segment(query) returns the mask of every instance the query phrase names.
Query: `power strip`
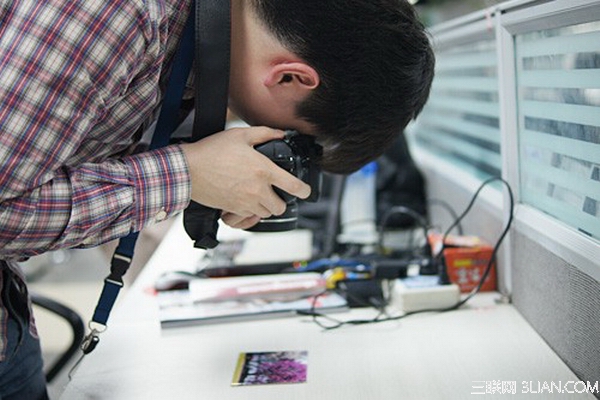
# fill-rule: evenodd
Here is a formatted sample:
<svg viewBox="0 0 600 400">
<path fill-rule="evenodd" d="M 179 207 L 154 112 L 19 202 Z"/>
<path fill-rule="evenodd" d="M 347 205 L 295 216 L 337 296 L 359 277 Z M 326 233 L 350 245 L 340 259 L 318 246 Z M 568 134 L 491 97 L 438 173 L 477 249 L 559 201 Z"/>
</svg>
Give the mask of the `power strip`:
<svg viewBox="0 0 600 400">
<path fill-rule="evenodd" d="M 457 304 L 460 299 L 460 290 L 457 284 L 439 284 L 439 276 L 415 276 L 397 280 L 394 288 L 393 303 L 405 312 L 415 312 L 415 311 L 444 309 Z"/>
</svg>

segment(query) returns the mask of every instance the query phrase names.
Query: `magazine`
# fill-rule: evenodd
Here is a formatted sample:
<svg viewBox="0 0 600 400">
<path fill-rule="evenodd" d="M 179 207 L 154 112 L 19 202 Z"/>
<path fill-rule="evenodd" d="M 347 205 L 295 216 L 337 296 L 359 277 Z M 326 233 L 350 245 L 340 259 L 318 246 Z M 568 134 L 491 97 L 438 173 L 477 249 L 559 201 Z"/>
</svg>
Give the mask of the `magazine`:
<svg viewBox="0 0 600 400">
<path fill-rule="evenodd" d="M 309 311 L 313 309 L 319 313 L 346 310 L 348 306 L 345 298 L 334 292 L 326 291 L 325 282 L 319 273 L 297 273 L 240 277 L 201 279 L 192 281 L 188 290 L 159 291 L 157 298 L 159 309 L 159 317 L 162 327 L 166 327 L 268 318 L 297 315 L 297 311 Z"/>
</svg>

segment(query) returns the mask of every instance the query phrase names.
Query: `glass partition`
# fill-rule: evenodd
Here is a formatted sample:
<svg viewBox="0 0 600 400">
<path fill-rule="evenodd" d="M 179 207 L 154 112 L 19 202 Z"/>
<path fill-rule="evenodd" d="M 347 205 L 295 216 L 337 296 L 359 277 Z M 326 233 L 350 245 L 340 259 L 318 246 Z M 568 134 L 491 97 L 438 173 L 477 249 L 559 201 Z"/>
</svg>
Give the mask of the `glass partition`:
<svg viewBox="0 0 600 400">
<path fill-rule="evenodd" d="M 411 130 L 418 145 L 447 159 L 478 176 L 501 175 L 498 82 L 496 44 L 495 39 L 486 39 L 463 44 L 436 49 L 436 71 L 429 102 Z"/>
<path fill-rule="evenodd" d="M 520 153 L 521 201 L 531 205 L 576 228 L 588 235 L 600 240 L 600 22 L 594 22 L 520 34 L 515 37 L 516 63 L 516 74 L 518 89 L 518 131 Z"/>
</svg>

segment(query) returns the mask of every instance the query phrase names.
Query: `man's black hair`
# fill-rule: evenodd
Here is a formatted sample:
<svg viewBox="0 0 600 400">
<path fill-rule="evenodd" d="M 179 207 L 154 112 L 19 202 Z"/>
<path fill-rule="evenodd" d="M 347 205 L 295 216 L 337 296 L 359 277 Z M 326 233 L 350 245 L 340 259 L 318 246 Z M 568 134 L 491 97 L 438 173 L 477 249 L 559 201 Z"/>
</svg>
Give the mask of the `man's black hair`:
<svg viewBox="0 0 600 400">
<path fill-rule="evenodd" d="M 320 77 L 320 85 L 297 109 L 298 116 L 314 125 L 318 136 L 325 149 L 322 164 L 324 170 L 336 173 L 350 173 L 381 155 L 412 119 L 418 115 L 427 100 L 433 75 L 434 58 L 429 39 L 413 7 L 405 0 L 251 0 L 258 16 L 267 27 L 283 44 L 315 69 Z"/>
</svg>

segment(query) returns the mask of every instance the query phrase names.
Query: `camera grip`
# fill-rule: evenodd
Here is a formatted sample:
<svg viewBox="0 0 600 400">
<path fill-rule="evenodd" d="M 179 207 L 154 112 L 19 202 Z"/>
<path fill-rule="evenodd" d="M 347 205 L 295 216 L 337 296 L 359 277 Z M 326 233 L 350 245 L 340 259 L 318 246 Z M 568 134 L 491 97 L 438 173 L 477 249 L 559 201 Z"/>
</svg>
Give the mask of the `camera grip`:
<svg viewBox="0 0 600 400">
<path fill-rule="evenodd" d="M 218 229 L 218 221 L 222 211 L 207 207 L 192 200 L 184 212 L 184 227 L 187 233 L 194 241 L 194 247 L 204 249 L 211 249 L 217 246 L 219 243 L 216 237 Z"/>
</svg>

